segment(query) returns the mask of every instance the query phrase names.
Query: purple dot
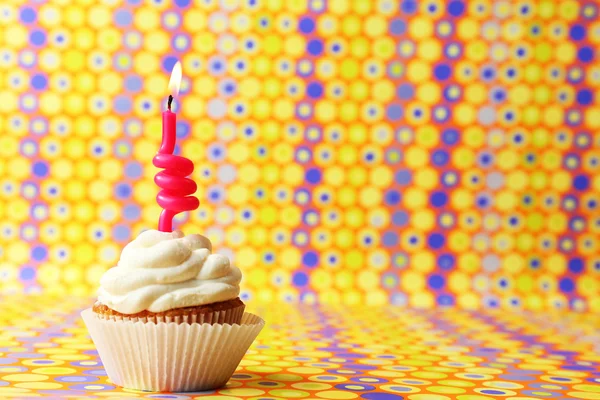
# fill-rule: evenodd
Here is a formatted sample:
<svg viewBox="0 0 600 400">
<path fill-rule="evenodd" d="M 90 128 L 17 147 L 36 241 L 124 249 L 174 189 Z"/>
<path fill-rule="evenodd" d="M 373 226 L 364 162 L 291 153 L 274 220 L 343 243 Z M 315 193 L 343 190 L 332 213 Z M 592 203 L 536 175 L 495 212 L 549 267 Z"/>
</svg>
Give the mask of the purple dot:
<svg viewBox="0 0 600 400">
<path fill-rule="evenodd" d="M 314 168 L 309 170 L 308 170 L 305 177 L 306 181 L 312 184 L 316 184 L 320 182 L 321 178 L 321 173 L 318 169 Z"/>
<path fill-rule="evenodd" d="M 559 284 L 560 290 L 567 293 L 573 291 L 574 287 L 574 285 L 573 281 L 569 278 L 564 278 L 560 280 Z"/>
<path fill-rule="evenodd" d="M 414 94 L 414 91 L 412 85 L 408 84 L 403 84 L 399 86 L 397 90 L 397 94 L 398 98 L 405 100 L 412 98 Z"/>
<path fill-rule="evenodd" d="M 571 27 L 570 33 L 570 37 L 574 40 L 578 41 L 584 38 L 586 34 L 586 30 L 585 29 L 582 25 L 575 25 Z"/>
<path fill-rule="evenodd" d="M 482 392 L 480 393 L 489 394 L 496 394 L 500 395 L 507 394 L 503 391 L 490 389 L 485 389 L 480 391 Z"/>
<path fill-rule="evenodd" d="M 445 280 L 443 276 L 439 275 L 431 275 L 428 280 L 428 283 L 431 288 L 436 289 L 441 289 L 445 284 Z"/>
<path fill-rule="evenodd" d="M 569 262 L 568 266 L 569 270 L 575 273 L 579 273 L 583 271 L 584 267 L 584 263 L 582 259 L 580 258 L 574 258 L 569 261 Z"/>
<path fill-rule="evenodd" d="M 303 33 L 307 34 L 312 32 L 314 30 L 315 24 L 313 20 L 309 18 L 304 18 L 300 21 L 299 26 L 299 30 Z"/>
<path fill-rule="evenodd" d="M 36 14 L 35 10 L 29 7 L 26 7 L 21 10 L 20 17 L 22 22 L 26 23 L 30 23 L 34 22 L 36 18 Z"/>
<path fill-rule="evenodd" d="M 314 82 L 310 84 L 309 84 L 307 88 L 307 92 L 310 97 L 314 98 L 318 98 L 322 95 L 323 89 L 321 84 Z"/>
<path fill-rule="evenodd" d="M 461 15 L 464 11 L 465 7 L 463 2 L 461 1 L 452 1 L 448 6 L 448 13 L 451 15 L 456 17 Z"/>
<path fill-rule="evenodd" d="M 382 242 L 384 246 L 388 247 L 392 247 L 397 245 L 399 239 L 397 234 L 393 232 L 385 232 L 382 237 Z"/>
<path fill-rule="evenodd" d="M 48 164 L 42 161 L 41 161 L 34 163 L 32 167 L 32 171 L 35 176 L 42 177 L 46 177 L 49 171 L 49 169 Z"/>
<path fill-rule="evenodd" d="M 114 17 L 114 21 L 117 26 L 121 27 L 125 27 L 129 26 L 132 22 L 132 16 L 131 14 L 128 10 L 122 9 L 115 11 Z"/>
<path fill-rule="evenodd" d="M 45 247 L 41 246 L 37 246 L 32 249 L 31 254 L 31 258 L 36 261 L 41 261 L 45 259 L 47 255 L 47 250 Z"/>
<path fill-rule="evenodd" d="M 412 14 L 416 12 L 418 7 L 416 1 L 410 0 L 404 0 L 401 6 L 402 11 L 407 14 Z"/>
<path fill-rule="evenodd" d="M 442 247 L 443 246 L 445 241 L 443 235 L 436 233 L 434 233 L 429 236 L 428 243 L 430 247 L 434 249 L 438 249 Z"/>
<path fill-rule="evenodd" d="M 36 89 L 40 90 L 45 88 L 47 84 L 47 80 L 45 76 L 40 74 L 35 74 L 31 79 L 31 86 Z"/>
<path fill-rule="evenodd" d="M 29 266 L 27 266 L 20 269 L 20 279 L 25 281 L 30 280 L 34 278 L 36 274 L 36 270 Z"/>
<path fill-rule="evenodd" d="M 361 398 L 369 400 L 401 400 L 405 397 L 398 395 L 386 393 L 366 393 L 361 395 Z"/>
<path fill-rule="evenodd" d="M 577 175 L 573 181 L 573 185 L 576 190 L 582 191 L 586 190 L 589 186 L 589 181 L 588 177 L 583 175 L 579 175 L 578 177 Z"/>
<path fill-rule="evenodd" d="M 172 56 L 168 56 L 163 59 L 163 64 L 162 62 L 163 68 L 166 72 L 171 73 L 172 70 L 177 61 L 178 61 L 176 57 Z"/>
<path fill-rule="evenodd" d="M 136 205 L 132 204 L 131 204 L 124 207 L 123 211 L 125 219 L 130 220 L 137 220 L 140 218 L 141 212 L 140 207 Z"/>
<path fill-rule="evenodd" d="M 403 114 L 402 107 L 398 105 L 393 104 L 388 106 L 387 111 L 387 115 L 390 120 L 395 121 L 401 119 Z"/>
<path fill-rule="evenodd" d="M 116 112 L 120 114 L 126 114 L 130 112 L 131 110 L 132 104 L 130 98 L 126 96 L 117 96 L 114 101 L 114 107 Z"/>
<path fill-rule="evenodd" d="M 189 6 L 190 2 L 190 0 L 175 0 L 175 4 L 179 7 L 181 8 L 185 8 L 185 7 Z"/>
<path fill-rule="evenodd" d="M 431 204 L 435 207 L 441 207 L 445 205 L 447 201 L 447 195 L 443 192 L 433 192 L 430 198 Z"/>
<path fill-rule="evenodd" d="M 318 262 L 318 257 L 316 253 L 314 252 L 308 252 L 304 254 L 303 258 L 303 262 L 305 266 L 311 267 L 311 268 L 316 266 Z"/>
<path fill-rule="evenodd" d="M 116 225 L 113 229 L 113 237 L 115 240 L 122 241 L 128 240 L 131 236 L 130 230 L 128 226 L 124 225 Z"/>
<path fill-rule="evenodd" d="M 35 30 L 37 31 L 33 31 L 30 35 L 30 41 L 33 45 L 40 46 L 44 44 L 46 39 L 46 35 L 43 31 Z"/>
<path fill-rule="evenodd" d="M 292 280 L 295 286 L 302 287 L 307 285 L 308 281 L 308 276 L 303 272 L 296 272 L 293 277 Z"/>
<path fill-rule="evenodd" d="M 125 175 L 126 177 L 131 178 L 137 178 L 141 177 L 143 173 L 143 169 L 142 165 L 138 162 L 134 161 L 127 163 L 124 169 Z"/>
<path fill-rule="evenodd" d="M 131 75 L 127 77 L 126 76 L 124 83 L 125 88 L 130 91 L 133 92 L 138 92 L 142 89 L 143 85 L 143 83 L 142 78 L 137 75 Z"/>
<path fill-rule="evenodd" d="M 307 51 L 312 55 L 316 55 L 314 56 L 321 54 L 323 50 L 323 46 L 322 41 L 315 39 L 316 40 L 311 40 L 307 45 Z"/>
<path fill-rule="evenodd" d="M 394 35 L 399 35 L 405 32 L 406 26 L 405 22 L 400 19 L 397 19 L 390 22 L 389 29 L 390 33 Z"/>
<path fill-rule="evenodd" d="M 593 100 L 593 92 L 587 89 L 583 89 L 577 93 L 577 99 L 578 103 L 582 105 L 586 105 L 590 104 Z"/>
<path fill-rule="evenodd" d="M 584 47 L 580 49 L 578 53 L 578 58 L 583 62 L 587 62 L 585 63 L 592 61 L 594 57 L 594 52 L 592 48 L 590 47 Z"/>
<path fill-rule="evenodd" d="M 449 78 L 451 74 L 451 70 L 449 66 L 444 64 L 439 64 L 441 65 L 436 66 L 434 70 L 434 74 L 438 80 L 445 80 Z"/>
<path fill-rule="evenodd" d="M 388 205 L 396 205 L 400 202 L 401 196 L 399 192 L 395 190 L 391 190 L 387 192 L 385 196 L 385 200 Z"/>
</svg>

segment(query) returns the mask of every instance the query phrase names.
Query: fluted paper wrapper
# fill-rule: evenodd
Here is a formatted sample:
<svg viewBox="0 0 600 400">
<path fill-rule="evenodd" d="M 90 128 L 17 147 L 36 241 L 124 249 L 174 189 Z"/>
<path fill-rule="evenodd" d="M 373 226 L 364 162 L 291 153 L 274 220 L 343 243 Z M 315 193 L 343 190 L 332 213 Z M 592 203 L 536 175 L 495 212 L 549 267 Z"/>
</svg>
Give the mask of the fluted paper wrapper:
<svg viewBox="0 0 600 400">
<path fill-rule="evenodd" d="M 240 324 L 194 324 L 160 323 L 101 319 L 89 308 L 81 313 L 110 380 L 117 385 L 131 389 L 155 391 L 198 391 L 215 389 L 224 386 L 233 374 L 247 350 L 264 326 L 264 321 L 258 316 L 245 312 Z"/>
</svg>

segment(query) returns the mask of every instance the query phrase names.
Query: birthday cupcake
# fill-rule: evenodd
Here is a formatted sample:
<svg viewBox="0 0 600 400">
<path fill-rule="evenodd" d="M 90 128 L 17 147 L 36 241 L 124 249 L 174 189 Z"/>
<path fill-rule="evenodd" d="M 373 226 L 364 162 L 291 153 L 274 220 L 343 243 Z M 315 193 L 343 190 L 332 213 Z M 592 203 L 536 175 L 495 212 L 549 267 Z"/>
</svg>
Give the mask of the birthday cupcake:
<svg viewBox="0 0 600 400">
<path fill-rule="evenodd" d="M 240 322 L 246 305 L 239 299 L 241 272 L 237 267 L 231 266 L 228 258 L 219 254 L 211 254 L 212 248 L 210 241 L 206 237 L 195 234 L 185 236 L 181 231 L 167 232 L 148 230 L 141 234 L 124 248 L 117 266 L 108 270 L 101 279 L 97 302 L 92 309 L 101 319 L 128 320 L 148 322 L 205 323 L 223 323 L 234 324 Z"/>
<path fill-rule="evenodd" d="M 238 296 L 241 273 L 224 255 L 212 254 L 211 241 L 200 235 L 184 235 L 181 231 L 167 232 L 150 230 L 142 233 L 124 248 L 117 266 L 110 269 L 101 278 L 97 301 L 92 308 L 84 311 L 82 315 L 109 377 L 113 383 L 130 389 L 165 391 L 193 391 L 214 389 L 226 384 L 249 347 L 265 324 L 259 317 L 244 312 L 245 306 Z"/>
</svg>

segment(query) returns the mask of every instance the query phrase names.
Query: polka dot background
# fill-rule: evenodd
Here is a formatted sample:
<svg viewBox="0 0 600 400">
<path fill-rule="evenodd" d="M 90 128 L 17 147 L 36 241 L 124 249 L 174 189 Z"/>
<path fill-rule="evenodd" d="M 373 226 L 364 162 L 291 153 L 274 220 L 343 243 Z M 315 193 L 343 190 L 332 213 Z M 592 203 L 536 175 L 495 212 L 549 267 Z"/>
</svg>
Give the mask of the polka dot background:
<svg viewBox="0 0 600 400">
<path fill-rule="evenodd" d="M 536 1 L 284 0 L 21 1 L 7 0 L 0 5 L 0 289 L 5 292 L 92 294 L 102 273 L 117 262 L 122 246 L 144 229 L 156 227 L 160 209 L 156 204 L 151 159 L 159 147 L 167 81 L 176 59 L 184 64 L 183 92 L 176 102 L 178 152 L 194 161 L 200 209 L 177 218 L 176 224 L 188 232 L 203 232 L 244 271 L 243 296 L 246 300 L 380 306 L 390 304 L 429 308 L 447 304 L 469 309 L 566 309 L 600 311 L 600 198 L 600 129 L 599 5 L 593 1 L 543 0 Z"/>
<path fill-rule="evenodd" d="M 0 319 L 5 327 L 0 333 L 0 398 L 88 398 L 217 399 L 288 400 L 295 399 L 440 400 L 490 400 L 495 399 L 530 400 L 543 398 L 564 399 L 600 399 L 600 350 L 597 319 L 583 313 L 507 313 L 502 310 L 461 311 L 447 308 L 417 311 L 393 306 L 366 307 L 287 305 L 254 309 L 269 322 L 248 352 L 226 387 L 214 391 L 193 393 L 155 393 L 119 388 L 108 379 L 79 314 L 81 298 L 30 295 L 0 307 Z"/>
</svg>

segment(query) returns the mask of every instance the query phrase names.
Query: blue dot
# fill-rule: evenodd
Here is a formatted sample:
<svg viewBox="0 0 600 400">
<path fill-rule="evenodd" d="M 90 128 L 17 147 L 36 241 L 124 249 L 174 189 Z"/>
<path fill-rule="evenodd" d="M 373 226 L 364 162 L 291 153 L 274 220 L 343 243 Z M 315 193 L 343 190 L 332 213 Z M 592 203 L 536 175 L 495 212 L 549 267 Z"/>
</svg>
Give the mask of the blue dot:
<svg viewBox="0 0 600 400">
<path fill-rule="evenodd" d="M 389 29 L 390 33 L 394 35 L 399 35 L 405 32 L 406 28 L 406 26 L 405 22 L 400 19 L 396 19 L 390 22 Z"/>
<path fill-rule="evenodd" d="M 574 285 L 573 281 L 569 278 L 564 278 L 560 280 L 559 284 L 560 290 L 567 293 L 573 291 L 574 287 Z"/>
<path fill-rule="evenodd" d="M 459 134 L 457 130 L 453 129 L 446 129 L 442 134 L 442 139 L 444 143 L 449 145 L 453 145 L 457 143 L 459 139 Z"/>
<path fill-rule="evenodd" d="M 439 267 L 443 270 L 448 270 L 453 268 L 454 264 L 454 258 L 452 255 L 448 254 L 443 254 L 438 257 L 438 258 L 437 262 Z"/>
<path fill-rule="evenodd" d="M 583 62 L 589 62 L 593 60 L 594 56 L 594 52 L 592 48 L 590 47 L 584 47 L 578 50 L 578 58 Z"/>
<path fill-rule="evenodd" d="M 305 179 L 310 183 L 315 184 L 319 183 L 321 179 L 321 173 L 318 169 L 314 168 L 309 170 L 306 173 Z"/>
<path fill-rule="evenodd" d="M 323 88 L 321 84 L 316 82 L 312 82 L 314 83 L 309 84 L 307 88 L 307 92 L 309 96 L 313 98 L 320 98 L 323 92 Z"/>
<path fill-rule="evenodd" d="M 577 175 L 573 181 L 573 185 L 576 190 L 582 191 L 586 190 L 589 186 L 589 181 L 588 177 L 583 175 L 579 175 L 578 177 Z"/>
<path fill-rule="evenodd" d="M 117 26 L 121 27 L 125 27 L 129 26 L 132 22 L 132 17 L 131 13 L 127 10 L 123 9 L 120 9 L 115 12 L 114 17 L 114 21 Z"/>
<path fill-rule="evenodd" d="M 163 63 L 162 63 L 164 71 L 168 72 L 166 73 L 171 73 L 172 70 L 174 66 L 178 60 L 176 57 L 172 56 L 168 56 L 163 59 Z"/>
<path fill-rule="evenodd" d="M 295 286 L 302 287 L 307 285 L 308 281 L 308 276 L 303 272 L 296 272 L 293 276 L 292 280 Z"/>
<path fill-rule="evenodd" d="M 22 22 L 26 23 L 30 23 L 35 21 L 36 17 L 36 13 L 34 9 L 27 7 L 26 7 L 21 10 L 20 17 Z"/>
<path fill-rule="evenodd" d="M 46 177 L 49 171 L 49 169 L 48 164 L 42 161 L 41 161 L 34 163 L 32 167 L 32 171 L 35 176 L 42 177 Z"/>
<path fill-rule="evenodd" d="M 493 79 L 495 75 L 495 71 L 491 68 L 485 68 L 482 73 L 482 77 L 487 80 Z"/>
<path fill-rule="evenodd" d="M 304 254 L 303 258 L 303 262 L 305 266 L 311 267 L 311 268 L 316 266 L 318 262 L 318 257 L 316 253 L 314 252 L 308 252 Z"/>
<path fill-rule="evenodd" d="M 405 100 L 412 98 L 414 94 L 414 90 L 412 85 L 411 85 L 407 83 L 399 86 L 397 90 L 397 94 L 398 98 Z"/>
<path fill-rule="evenodd" d="M 31 258 L 36 261 L 41 261 L 45 259 L 47 255 L 47 250 L 45 247 L 41 246 L 37 246 L 32 249 L 31 254 Z"/>
<path fill-rule="evenodd" d="M 131 111 L 132 105 L 130 98 L 126 96 L 117 96 L 114 101 L 114 108 L 117 113 L 122 114 L 126 114 L 130 112 Z"/>
<path fill-rule="evenodd" d="M 442 288 L 445 284 L 445 280 L 443 276 L 437 275 L 433 275 L 429 277 L 428 282 L 429 286 L 434 289 L 438 289 Z"/>
<path fill-rule="evenodd" d="M 584 267 L 584 263 L 582 259 L 580 258 L 574 258 L 569 261 L 568 267 L 571 272 L 575 273 L 579 273 L 583 271 Z"/>
<path fill-rule="evenodd" d="M 449 66 L 444 64 L 439 64 L 441 65 L 436 66 L 434 70 L 434 74 L 438 80 L 445 80 L 449 78 L 451 74 L 451 70 Z"/>
<path fill-rule="evenodd" d="M 583 105 L 587 105 L 590 104 L 593 100 L 593 96 L 592 91 L 587 89 L 584 89 L 579 91 L 577 95 L 577 102 Z"/>
<path fill-rule="evenodd" d="M 410 184 L 412 180 L 412 176 L 410 171 L 408 170 L 399 170 L 396 174 L 395 178 L 397 183 L 401 185 L 406 185 Z"/>
<path fill-rule="evenodd" d="M 394 213 L 392 217 L 392 221 L 393 225 L 398 226 L 403 226 L 407 224 L 408 220 L 408 215 L 406 212 L 400 211 L 395 213 Z"/>
<path fill-rule="evenodd" d="M 382 237 L 382 242 L 384 246 L 388 247 L 392 247 L 397 245 L 399 239 L 397 234 L 393 232 L 385 232 Z"/>
<path fill-rule="evenodd" d="M 445 241 L 443 235 L 436 233 L 434 233 L 429 236 L 428 243 L 430 247 L 434 249 L 438 249 L 443 246 Z"/>
<path fill-rule="evenodd" d="M 431 194 L 430 200 L 431 204 L 435 207 L 443 207 L 447 202 L 447 195 L 443 192 L 435 192 Z"/>
<path fill-rule="evenodd" d="M 131 75 L 127 77 L 126 77 L 124 81 L 124 85 L 126 89 L 132 92 L 138 92 L 142 89 L 143 85 L 143 81 L 140 76 L 136 75 Z"/>
<path fill-rule="evenodd" d="M 178 7 L 183 8 L 187 7 L 190 3 L 190 0 L 175 0 L 175 3 Z"/>
<path fill-rule="evenodd" d="M 407 14 L 412 14 L 417 11 L 417 5 L 416 1 L 410 0 L 404 0 L 401 6 L 402 11 Z"/>
<path fill-rule="evenodd" d="M 304 18 L 300 21 L 299 26 L 299 30 L 303 33 L 307 34 L 313 32 L 315 25 L 314 21 L 310 18 Z"/>
<path fill-rule="evenodd" d="M 388 106 L 387 111 L 387 115 L 390 120 L 395 121 L 399 120 L 402 116 L 403 115 L 402 106 L 393 104 Z"/>
<path fill-rule="evenodd" d="M 37 31 L 33 31 L 30 35 L 30 42 L 34 45 L 40 46 L 44 44 L 46 39 L 46 36 L 44 32 L 35 30 Z"/>
<path fill-rule="evenodd" d="M 323 46 L 322 41 L 315 39 L 316 40 L 311 40 L 307 45 L 307 51 L 312 55 L 316 55 L 314 56 L 321 54 L 323 50 Z"/>
<path fill-rule="evenodd" d="M 397 205 L 400 201 L 401 196 L 399 192 L 394 190 L 391 190 L 387 192 L 385 196 L 385 200 L 388 205 Z"/>
<path fill-rule="evenodd" d="M 451 15 L 456 17 L 461 15 L 464 11 L 465 7 L 462 1 L 452 1 L 448 6 L 448 13 Z"/>
<path fill-rule="evenodd" d="M 47 82 L 47 80 L 45 76 L 40 74 L 35 74 L 31 79 L 31 86 L 36 89 L 40 90 L 46 88 Z"/>
<path fill-rule="evenodd" d="M 586 34 L 585 28 L 581 25 L 575 25 L 571 27 L 570 33 L 570 37 L 574 40 L 580 40 L 584 38 Z"/>
</svg>

